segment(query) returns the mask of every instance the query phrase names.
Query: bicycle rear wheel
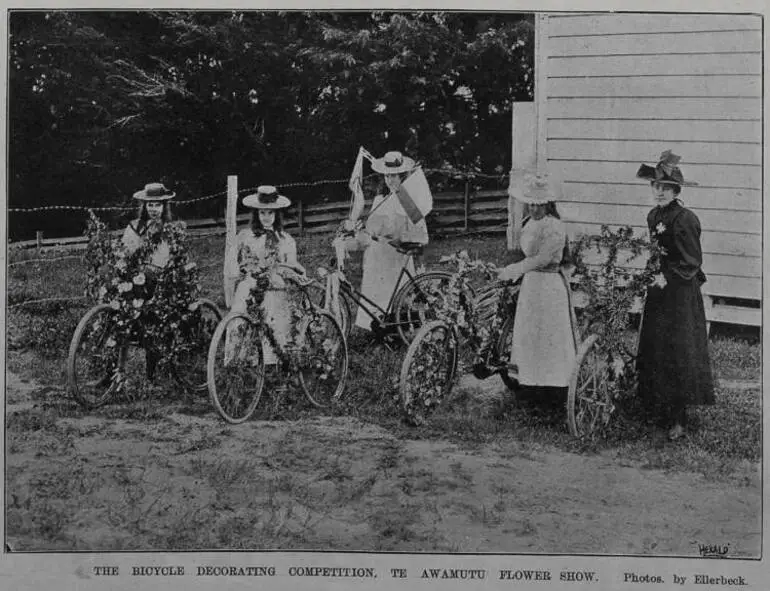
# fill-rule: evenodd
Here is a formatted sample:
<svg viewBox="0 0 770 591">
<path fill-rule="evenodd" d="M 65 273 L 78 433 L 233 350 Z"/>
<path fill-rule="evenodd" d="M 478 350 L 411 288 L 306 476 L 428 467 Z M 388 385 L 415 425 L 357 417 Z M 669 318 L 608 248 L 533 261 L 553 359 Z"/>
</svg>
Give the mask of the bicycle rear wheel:
<svg viewBox="0 0 770 591">
<path fill-rule="evenodd" d="M 264 384 L 265 370 L 260 331 L 247 314 L 231 313 L 220 322 L 215 331 L 209 347 L 207 367 L 207 382 L 209 394 L 213 405 L 221 417 L 229 423 L 238 424 L 247 420 L 254 412 L 259 402 Z"/>
<path fill-rule="evenodd" d="M 415 424 L 421 424 L 450 394 L 456 373 L 459 353 L 459 340 L 456 330 L 442 321 L 431 321 L 420 328 L 408 349 L 401 370 L 399 384 L 399 391 L 403 408 L 408 420 Z"/>
<path fill-rule="evenodd" d="M 319 407 L 327 407 L 340 398 L 344 390 L 348 369 L 348 354 L 345 336 L 339 324 L 331 314 L 323 310 L 318 310 L 301 320 L 298 331 L 297 352 L 298 377 L 300 385 L 310 402 Z"/>
<path fill-rule="evenodd" d="M 209 349 L 215 331 L 222 318 L 222 314 L 218 307 L 211 300 L 202 299 L 197 302 L 198 304 L 193 316 L 187 326 L 181 329 L 179 335 L 180 346 L 184 351 L 176 361 L 172 370 L 176 380 L 187 391 L 193 393 L 201 393 L 207 390 L 207 366 Z"/>
<path fill-rule="evenodd" d="M 614 411 L 614 407 L 609 391 L 609 367 L 606 360 L 601 358 L 596 344 L 597 336 L 592 335 L 580 345 L 568 390 L 567 409 L 567 417 L 570 434 L 574 437 L 582 439 L 589 438 L 608 425 Z"/>
<path fill-rule="evenodd" d="M 394 298 L 392 305 L 393 315 L 400 338 L 408 346 L 415 336 L 420 327 L 428 322 L 437 318 L 435 309 L 443 304 L 452 276 L 449 272 L 435 271 L 418 275 L 401 287 Z"/>
<path fill-rule="evenodd" d="M 116 312 L 106 304 L 100 304 L 90 309 L 80 321 L 77 326 L 70 345 L 67 363 L 67 384 L 70 395 L 85 408 L 91 409 L 104 405 L 120 388 L 117 380 L 118 370 L 125 361 L 126 353 L 125 348 L 120 348 L 115 338 Z"/>
<path fill-rule="evenodd" d="M 337 319 L 346 337 L 349 337 L 352 331 L 354 320 L 354 312 L 355 306 L 349 294 L 341 288 L 339 292 L 340 317 Z M 313 303 L 319 308 L 325 310 L 326 308 L 326 290 L 324 286 L 317 283 L 313 283 L 307 287 L 308 293 Z"/>
</svg>

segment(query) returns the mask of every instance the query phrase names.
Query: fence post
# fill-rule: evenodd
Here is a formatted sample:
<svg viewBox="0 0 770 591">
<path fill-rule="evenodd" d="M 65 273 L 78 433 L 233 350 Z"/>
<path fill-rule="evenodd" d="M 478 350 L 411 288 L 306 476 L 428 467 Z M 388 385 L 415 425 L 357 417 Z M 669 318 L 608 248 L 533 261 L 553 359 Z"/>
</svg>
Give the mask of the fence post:
<svg viewBox="0 0 770 591">
<path fill-rule="evenodd" d="M 469 180 L 466 180 L 465 184 L 464 197 L 464 231 L 468 231 L 469 227 L 470 205 L 469 195 L 470 185 Z"/>
<path fill-rule="evenodd" d="M 40 256 L 42 250 L 43 242 L 43 231 L 39 230 L 36 233 L 37 251 L 37 255 Z"/>
<path fill-rule="evenodd" d="M 225 252 L 223 274 L 223 282 L 225 302 L 228 308 L 230 307 L 235 288 L 235 277 L 233 276 L 232 269 L 237 266 L 237 260 L 230 260 L 234 257 L 238 257 L 234 247 L 237 229 L 237 219 L 238 179 L 237 175 L 229 175 L 227 178 L 227 202 L 225 215 L 226 229 Z"/>
</svg>

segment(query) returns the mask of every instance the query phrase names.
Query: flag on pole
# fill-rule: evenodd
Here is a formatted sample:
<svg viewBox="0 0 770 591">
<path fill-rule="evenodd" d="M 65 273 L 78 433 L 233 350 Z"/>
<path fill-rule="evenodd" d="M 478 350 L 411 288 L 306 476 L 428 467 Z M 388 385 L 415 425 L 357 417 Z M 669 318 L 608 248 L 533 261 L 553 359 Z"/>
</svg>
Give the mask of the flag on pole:
<svg viewBox="0 0 770 591">
<path fill-rule="evenodd" d="M 360 147 L 352 173 L 349 182 L 349 187 L 352 193 L 351 207 L 350 211 L 349 218 L 354 221 L 358 219 L 363 211 L 365 203 L 362 184 L 363 176 L 363 159 L 365 157 L 371 161 L 371 155 L 362 147 Z"/>
<path fill-rule="evenodd" d="M 433 204 L 433 198 L 426 178 L 422 168 L 418 166 L 401 185 L 398 192 L 398 198 L 403 208 L 412 222 L 417 223 L 427 215 L 432 210 Z"/>
</svg>

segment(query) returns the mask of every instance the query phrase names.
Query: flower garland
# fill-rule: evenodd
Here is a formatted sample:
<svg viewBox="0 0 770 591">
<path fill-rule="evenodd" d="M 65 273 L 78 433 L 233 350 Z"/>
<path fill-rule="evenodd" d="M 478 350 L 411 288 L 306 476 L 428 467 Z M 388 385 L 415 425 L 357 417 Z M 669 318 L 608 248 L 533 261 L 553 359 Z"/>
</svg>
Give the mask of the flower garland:
<svg viewBox="0 0 770 591">
<path fill-rule="evenodd" d="M 637 375 L 634 361 L 636 356 L 627 345 L 630 315 L 638 298 L 643 298 L 648 289 L 664 288 L 667 282 L 661 271 L 661 261 L 666 253 L 657 240 L 657 234 L 666 228 L 656 228 L 652 233 L 651 240 L 635 237 L 630 227 L 619 228 L 615 233 L 606 226 L 602 226 L 600 234 L 581 237 L 573 246 L 574 277 L 578 278 L 577 289 L 585 295 L 586 301 L 580 316 L 581 334 L 597 334 L 598 338 L 596 342 L 601 358 L 607 363 L 608 371 L 609 404 L 605 407 L 605 413 L 613 414 L 615 405 L 630 401 L 635 396 Z M 628 263 L 642 256 L 648 256 L 643 268 L 635 270 L 619 263 L 620 252 L 629 253 Z M 605 256 L 603 263 L 597 267 L 586 264 L 585 255 L 591 248 Z"/>
<path fill-rule="evenodd" d="M 485 355 L 495 341 L 492 330 L 483 326 L 478 320 L 479 311 L 475 309 L 470 284 L 471 277 L 479 272 L 487 277 L 494 276 L 497 271 L 496 265 L 477 260 L 472 260 L 466 250 L 442 257 L 439 262 L 455 265 L 455 269 L 450 275 L 449 280 L 438 285 L 432 284 L 430 290 L 423 294 L 426 307 L 434 313 L 436 319 L 444 322 L 446 326 L 454 326 L 472 350 L 477 351 L 476 357 Z M 410 367 L 408 388 L 412 395 L 403 407 L 407 420 L 413 424 L 422 424 L 427 414 L 439 406 L 451 388 L 447 381 L 450 377 L 447 372 L 446 354 L 457 354 L 448 349 L 443 338 L 438 337 L 432 341 L 422 341 L 419 360 Z"/>
<path fill-rule="evenodd" d="M 125 383 L 117 362 L 121 349 L 133 341 L 150 347 L 162 368 L 174 365 L 199 344 L 191 342 L 186 337 L 193 333 L 200 319 L 197 301 L 200 296 L 200 280 L 198 266 L 189 260 L 187 247 L 185 226 L 182 222 L 168 223 L 148 231 L 140 246 L 131 252 L 120 239 L 111 238 L 106 225 L 91 211 L 86 232 L 89 239 L 85 257 L 88 270 L 85 295 L 110 306 L 115 312 L 111 320 L 111 337 L 105 342 L 107 358 L 116 371 L 113 381 L 121 389 Z M 163 243 L 168 247 L 169 257 L 164 267 L 157 267 L 151 264 L 152 256 Z"/>
</svg>

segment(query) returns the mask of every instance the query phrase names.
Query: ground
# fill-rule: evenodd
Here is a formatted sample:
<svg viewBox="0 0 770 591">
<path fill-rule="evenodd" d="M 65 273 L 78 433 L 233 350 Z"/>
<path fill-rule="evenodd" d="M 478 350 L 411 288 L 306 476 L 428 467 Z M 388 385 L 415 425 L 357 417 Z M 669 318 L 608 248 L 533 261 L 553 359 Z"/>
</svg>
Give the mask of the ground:
<svg viewBox="0 0 770 591">
<path fill-rule="evenodd" d="M 224 424 L 203 400 L 180 406 L 177 411 L 156 413 L 150 408 L 133 419 L 58 415 L 39 401 L 57 394 L 60 388 L 22 380 L 9 372 L 7 386 L 7 543 L 16 550 L 106 550 L 240 548 L 291 548 L 388 551 L 698 555 L 700 544 L 729 545 L 730 556 L 757 556 L 760 545 L 761 488 L 758 464 L 743 460 L 723 478 L 656 468 L 654 453 L 634 460 L 612 449 L 590 454 L 568 453 L 547 444 L 517 439 L 504 431 L 488 443 L 404 438 L 385 428 L 351 417 L 314 415 L 300 420 L 253 421 L 235 427 Z M 505 391 L 496 378 L 481 382 L 466 376 L 459 386 L 479 408 L 490 407 Z M 757 383 L 743 380 L 730 385 L 755 389 Z"/>
</svg>

